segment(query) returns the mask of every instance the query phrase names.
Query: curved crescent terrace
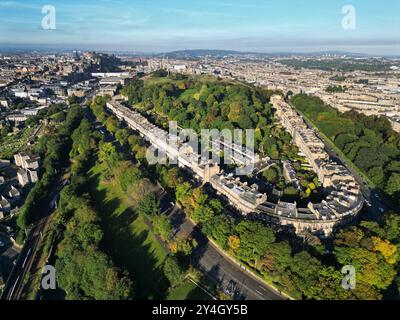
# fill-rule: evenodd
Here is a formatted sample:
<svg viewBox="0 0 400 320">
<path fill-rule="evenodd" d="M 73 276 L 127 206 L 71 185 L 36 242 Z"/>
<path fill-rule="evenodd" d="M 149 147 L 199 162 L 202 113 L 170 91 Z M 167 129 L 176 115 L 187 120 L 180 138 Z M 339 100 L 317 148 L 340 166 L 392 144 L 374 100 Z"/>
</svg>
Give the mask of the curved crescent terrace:
<svg viewBox="0 0 400 320">
<path fill-rule="evenodd" d="M 364 201 L 358 184 L 355 179 L 345 167 L 333 161 L 325 150 L 325 146 L 312 129 L 308 128 L 300 115 L 279 96 L 275 95 L 271 98 L 271 102 L 276 110 L 276 115 L 283 126 L 292 136 L 294 142 L 305 156 L 311 166 L 318 176 L 320 182 L 327 192 L 326 198 L 321 203 L 314 203 L 310 202 L 306 208 L 298 208 L 296 204 L 280 201 L 276 203 L 269 202 L 266 194 L 258 192 L 258 184 L 248 185 L 233 174 L 222 171 L 218 165 L 209 160 L 204 159 L 185 142 L 179 139 L 171 145 L 167 142 L 169 133 L 149 122 L 146 118 L 137 112 L 123 105 L 116 97 L 111 101 L 107 103 L 107 108 L 121 120 L 125 122 L 147 140 L 156 148 L 164 152 L 170 159 L 174 159 L 179 166 L 188 168 L 199 178 L 208 183 L 233 206 L 241 212 L 244 216 L 253 215 L 260 219 L 274 224 L 293 227 L 297 234 L 309 232 L 322 236 L 329 236 L 335 227 L 351 222 L 362 209 Z M 240 159 L 246 157 L 258 167 L 271 165 L 269 158 L 261 159 L 251 151 L 240 147 Z M 233 154 L 237 153 L 238 146 L 232 144 Z M 241 161 L 237 159 L 236 164 L 242 165 Z"/>
</svg>

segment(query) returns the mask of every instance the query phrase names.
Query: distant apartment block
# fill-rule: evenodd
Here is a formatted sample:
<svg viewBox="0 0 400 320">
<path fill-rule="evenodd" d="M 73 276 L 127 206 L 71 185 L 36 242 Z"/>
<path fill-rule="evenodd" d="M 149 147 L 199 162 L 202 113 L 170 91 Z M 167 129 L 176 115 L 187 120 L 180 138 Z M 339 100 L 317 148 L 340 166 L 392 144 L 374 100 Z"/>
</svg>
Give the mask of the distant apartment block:
<svg viewBox="0 0 400 320">
<path fill-rule="evenodd" d="M 34 156 L 29 155 L 25 153 L 19 153 L 14 155 L 15 164 L 19 167 L 20 167 L 26 170 L 28 169 L 32 169 L 35 170 L 39 168 L 39 163 L 40 157 Z"/>
<path fill-rule="evenodd" d="M 38 175 L 36 170 L 28 169 L 27 170 L 28 176 L 31 183 L 34 183 L 38 181 Z"/>
<path fill-rule="evenodd" d="M 30 183 L 28 174 L 26 170 L 20 169 L 17 173 L 17 178 L 20 185 L 20 186 L 24 187 Z"/>
<path fill-rule="evenodd" d="M 40 157 L 34 156 L 29 155 L 24 153 L 19 153 L 14 155 L 14 160 L 16 165 L 20 168 L 17 173 L 17 177 L 19 184 L 23 187 L 30 183 L 34 183 L 38 181 L 38 175 L 37 170 L 39 169 L 39 165 Z"/>
<path fill-rule="evenodd" d="M 4 214 L 5 213 L 7 213 L 11 211 L 11 206 L 8 200 L 3 196 L 1 196 L 0 199 L 0 212 Z"/>
</svg>

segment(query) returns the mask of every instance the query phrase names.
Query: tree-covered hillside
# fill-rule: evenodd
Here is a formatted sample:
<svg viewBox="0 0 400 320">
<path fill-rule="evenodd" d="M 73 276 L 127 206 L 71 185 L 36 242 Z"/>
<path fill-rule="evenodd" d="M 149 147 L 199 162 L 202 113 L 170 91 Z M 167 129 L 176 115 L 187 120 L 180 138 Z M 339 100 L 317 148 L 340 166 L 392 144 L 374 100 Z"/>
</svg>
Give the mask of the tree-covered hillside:
<svg viewBox="0 0 400 320">
<path fill-rule="evenodd" d="M 153 110 L 160 114 L 166 115 L 169 119 L 178 121 L 182 126 L 196 129 L 211 128 L 231 128 L 236 127 L 244 129 L 260 127 L 270 122 L 271 116 L 271 107 L 268 103 L 272 92 L 260 89 L 236 82 L 220 81 L 208 77 L 186 78 L 180 80 L 164 77 L 166 78 L 150 78 L 144 82 L 139 80 L 134 81 L 124 88 L 122 93 L 129 97 L 129 103 L 138 104 L 147 110 Z"/>
<path fill-rule="evenodd" d="M 163 125 L 172 120 L 177 121 L 180 126 L 186 128 L 191 128 L 197 131 L 214 128 L 218 130 L 239 128 L 244 129 L 255 129 L 255 146 L 260 152 L 270 155 L 273 159 L 297 152 L 290 144 L 290 136 L 280 129 L 275 127 L 272 107 L 269 103 L 270 97 L 277 92 L 266 90 L 238 82 L 227 81 L 205 76 L 191 78 L 179 75 L 169 77 L 159 77 L 155 76 L 142 80 L 134 80 L 122 89 L 122 94 L 128 98 L 130 103 L 143 111 L 157 116 L 155 120 L 158 124 Z M 159 120 L 164 119 L 164 124 Z"/>
</svg>

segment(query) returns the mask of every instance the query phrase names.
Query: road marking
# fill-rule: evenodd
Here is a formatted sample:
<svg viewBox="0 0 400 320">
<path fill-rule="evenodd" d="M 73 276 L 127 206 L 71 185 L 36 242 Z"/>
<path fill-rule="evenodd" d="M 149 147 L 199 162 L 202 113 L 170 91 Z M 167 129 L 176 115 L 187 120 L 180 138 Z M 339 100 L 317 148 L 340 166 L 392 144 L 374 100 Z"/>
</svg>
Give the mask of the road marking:
<svg viewBox="0 0 400 320">
<path fill-rule="evenodd" d="M 22 267 L 22 270 L 24 268 L 27 260 L 31 251 L 31 248 L 30 248 L 24 260 Z"/>
<path fill-rule="evenodd" d="M 10 296 L 10 300 L 12 298 L 15 288 L 20 278 L 20 276 L 18 276 L 16 281 L 9 296 Z"/>
<path fill-rule="evenodd" d="M 252 292 L 257 294 L 261 300 L 266 299 L 265 294 L 256 289 L 255 290 L 250 287 L 245 281 L 241 281 L 236 274 L 237 271 L 234 270 L 236 266 L 237 265 L 231 264 L 226 260 L 222 260 L 227 262 L 227 268 L 225 268 L 222 263 L 219 266 L 219 271 L 225 274 L 230 278 L 238 283 L 239 287 L 241 287 L 242 288 L 241 293 L 242 293 L 246 296 L 245 290 L 246 291 L 250 293 Z M 215 275 L 210 276 L 215 279 L 217 281 L 219 281 L 218 277 L 219 276 Z M 208 260 L 213 264 L 214 263 L 214 259 L 210 259 L 208 256 Z M 207 256 L 205 255 L 201 258 L 206 260 L 207 260 Z M 209 270 L 202 268 L 207 271 L 206 272 L 211 270 L 212 268 Z M 202 261 L 205 262 L 204 260 Z M 233 271 L 232 269 L 233 266 Z M 269 297 L 268 295 L 267 298 Z"/>
</svg>

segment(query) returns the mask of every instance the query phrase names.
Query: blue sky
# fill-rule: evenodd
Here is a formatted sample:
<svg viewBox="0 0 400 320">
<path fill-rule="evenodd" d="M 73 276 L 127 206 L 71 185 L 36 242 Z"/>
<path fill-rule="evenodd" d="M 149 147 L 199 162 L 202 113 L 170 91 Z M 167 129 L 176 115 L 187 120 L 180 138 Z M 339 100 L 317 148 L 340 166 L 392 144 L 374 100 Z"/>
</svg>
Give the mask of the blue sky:
<svg viewBox="0 0 400 320">
<path fill-rule="evenodd" d="M 53 46 L 62 47 L 113 50 L 128 50 L 149 52 L 199 48 L 224 49 L 265 52 L 288 51 L 306 52 L 324 50 L 344 50 L 377 54 L 400 54 L 400 0 L 394 0 L 150 0 L 43 0 L 0 0 L 0 45 Z M 41 10 L 43 5 L 52 5 L 56 8 L 57 30 L 42 30 L 41 25 L 42 15 Z M 342 7 L 350 4 L 356 8 L 356 30 L 346 30 L 342 28 Z"/>
</svg>

